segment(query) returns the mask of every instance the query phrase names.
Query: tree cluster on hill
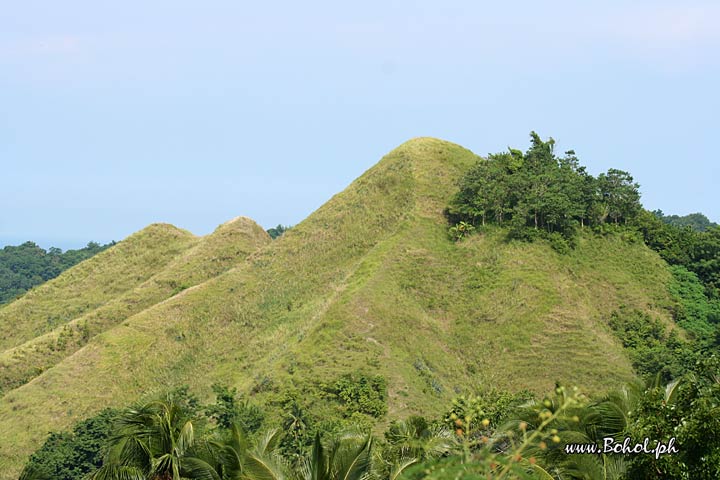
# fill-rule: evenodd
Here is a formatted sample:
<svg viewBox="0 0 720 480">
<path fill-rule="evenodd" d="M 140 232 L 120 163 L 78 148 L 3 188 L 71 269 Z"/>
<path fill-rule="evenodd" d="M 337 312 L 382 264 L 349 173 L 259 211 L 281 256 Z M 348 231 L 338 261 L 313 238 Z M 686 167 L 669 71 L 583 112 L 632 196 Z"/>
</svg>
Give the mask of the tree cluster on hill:
<svg viewBox="0 0 720 480">
<path fill-rule="evenodd" d="M 593 178 L 580 163 L 574 152 L 569 150 L 562 156 L 557 156 L 554 151 L 555 142 L 552 138 L 545 142 L 535 132 L 531 132 L 531 147 L 524 153 L 514 149 L 502 153 L 492 154 L 486 160 L 482 159 L 468 172 L 461 182 L 460 189 L 447 208 L 447 213 L 453 223 L 466 222 L 476 227 L 490 223 L 507 226 L 517 235 L 523 237 L 529 235 L 527 227 L 549 233 L 557 233 L 567 238 L 572 236 L 578 227 L 602 224 L 608 222 L 616 224 L 630 222 L 641 210 L 639 188 L 630 174 L 622 170 L 612 169 Z"/>
<path fill-rule="evenodd" d="M 710 296 L 716 298 L 720 296 L 720 227 L 711 227 L 703 231 L 696 231 L 688 227 L 681 228 L 665 222 L 650 212 L 642 211 L 632 224 L 642 235 L 645 242 L 649 247 L 658 252 L 663 259 L 672 265 L 680 265 L 695 274 L 707 288 Z"/>
<path fill-rule="evenodd" d="M 664 222 L 670 225 L 681 228 L 689 227 L 695 231 L 703 232 L 711 228 L 718 227 L 718 224 L 709 220 L 704 214 L 698 212 L 682 216 L 676 215 L 666 215 L 660 210 L 656 210 L 651 212 Z"/>
<path fill-rule="evenodd" d="M 292 226 L 287 226 L 280 224 L 279 223 L 276 227 L 272 227 L 266 231 L 273 240 L 278 238 L 283 235 L 286 231 L 292 228 Z"/>
<path fill-rule="evenodd" d="M 0 304 L 6 303 L 16 298 L 35 286 L 56 277 L 65 270 L 85 260 L 115 244 L 114 242 L 104 245 L 93 242 L 88 243 L 86 247 L 80 249 L 63 251 L 58 248 L 53 247 L 46 251 L 33 242 L 26 242 L 18 246 L 6 246 L 0 250 Z"/>
<path fill-rule="evenodd" d="M 567 242 L 557 242 L 559 236 L 570 241 L 580 228 L 587 226 L 606 232 L 615 226 L 622 231 L 639 232 L 645 243 L 671 265 L 680 265 L 696 275 L 707 289 L 710 298 L 720 298 L 720 228 L 700 212 L 680 217 L 676 215 L 666 216 L 661 211 L 649 212 L 643 209 L 640 202 L 639 186 L 628 172 L 612 169 L 593 178 L 580 163 L 574 152 L 570 150 L 560 157 L 553 152 L 555 143 L 552 138 L 545 142 L 535 132 L 531 132 L 531 146 L 525 153 L 514 149 L 480 159 L 461 180 L 459 190 L 445 210 L 451 223 L 450 236 L 457 240 L 490 223 L 507 227 L 511 237 L 529 239 L 541 234 L 554 241 L 553 246 L 567 247 Z"/>
</svg>

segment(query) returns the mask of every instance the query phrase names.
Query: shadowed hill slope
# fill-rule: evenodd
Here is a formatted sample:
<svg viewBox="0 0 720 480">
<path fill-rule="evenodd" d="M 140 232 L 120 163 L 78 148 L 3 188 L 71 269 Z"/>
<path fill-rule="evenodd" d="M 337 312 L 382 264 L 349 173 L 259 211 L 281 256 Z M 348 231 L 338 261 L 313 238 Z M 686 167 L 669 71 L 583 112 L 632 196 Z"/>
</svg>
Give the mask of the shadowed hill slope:
<svg viewBox="0 0 720 480">
<path fill-rule="evenodd" d="M 543 391 L 559 380 L 593 389 L 605 389 L 633 376 L 629 361 L 606 325 L 606 312 L 623 304 L 667 317 L 669 275 L 662 260 L 642 245 L 625 243 L 617 239 L 584 237 L 576 251 L 562 257 L 544 244 L 507 243 L 493 232 L 456 245 L 448 240 L 442 210 L 456 189 L 456 182 L 478 157 L 455 144 L 423 137 L 401 145 L 300 224 L 229 271 L 135 315 L 92 339 L 88 344 L 30 382 L 8 393 L 0 402 L 0 421 L 6 432 L 0 440 L 0 462 L 6 462 L 2 478 L 10 478 L 50 431 L 64 428 L 108 405 L 120 406 L 148 394 L 182 383 L 205 394 L 216 380 L 255 392 L 260 403 L 286 388 L 299 389 L 318 411 L 332 412 L 333 406 L 316 394 L 341 374 L 359 369 L 383 375 L 389 383 L 389 411 L 395 415 L 438 413 L 454 394 L 473 384 Z"/>
<path fill-rule="evenodd" d="M 244 260 L 247 255 L 271 241 L 269 235 L 252 220 L 245 217 L 239 217 L 225 223 L 168 262 L 160 271 L 138 286 L 115 297 L 103 305 L 80 316 L 47 333 L 0 353 L 0 392 L 7 391 L 25 383 L 76 351 L 97 334 L 123 321 L 132 315 L 183 291 L 216 276 Z"/>
</svg>

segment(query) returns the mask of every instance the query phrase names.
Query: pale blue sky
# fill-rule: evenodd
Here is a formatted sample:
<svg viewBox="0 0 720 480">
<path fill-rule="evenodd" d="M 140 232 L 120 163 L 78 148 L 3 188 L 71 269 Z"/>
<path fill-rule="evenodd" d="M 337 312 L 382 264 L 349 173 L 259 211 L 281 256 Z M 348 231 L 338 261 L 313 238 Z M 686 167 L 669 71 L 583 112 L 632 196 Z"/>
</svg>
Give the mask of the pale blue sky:
<svg viewBox="0 0 720 480">
<path fill-rule="evenodd" d="M 594 174 L 612 167 L 629 170 L 641 184 L 645 207 L 683 214 L 699 210 L 720 221 L 720 163 L 717 159 L 720 103 L 720 2 L 609 1 L 403 2 L 393 1 L 333 2 L 145 1 L 41 1 L 3 2 L 0 15 L 0 245 L 32 239 L 44 246 L 78 247 L 90 240 L 118 240 L 154 221 L 169 222 L 202 235 L 233 216 L 248 215 L 266 227 L 299 222 L 398 144 L 414 136 L 435 136 L 457 142 L 483 155 L 510 147 L 526 148 L 530 129 L 557 139 L 561 149 L 573 148 Z"/>
</svg>

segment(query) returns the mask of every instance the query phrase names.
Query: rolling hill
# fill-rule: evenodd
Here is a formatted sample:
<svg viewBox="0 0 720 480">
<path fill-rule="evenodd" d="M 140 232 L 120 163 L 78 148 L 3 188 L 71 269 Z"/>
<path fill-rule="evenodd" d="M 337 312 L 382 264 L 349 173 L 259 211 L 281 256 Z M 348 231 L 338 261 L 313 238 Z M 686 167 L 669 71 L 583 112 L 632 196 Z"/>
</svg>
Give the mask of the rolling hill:
<svg viewBox="0 0 720 480">
<path fill-rule="evenodd" d="M 104 303 L 87 311 L 83 311 L 72 319 L 43 334 L 0 353 L 0 392 L 10 390 L 26 383 L 80 348 L 97 334 L 120 323 L 128 317 L 219 274 L 241 261 L 247 255 L 270 240 L 266 232 L 252 220 L 244 217 L 238 217 L 220 226 L 211 234 L 202 238 L 193 237 L 189 247 L 182 250 L 166 250 L 171 259 L 164 264 L 144 264 L 145 268 L 153 267 L 159 271 L 141 283 L 112 297 Z M 56 299 L 72 299 L 72 293 L 66 290 L 74 286 L 73 279 L 83 276 L 84 285 L 83 296 L 96 295 L 95 288 L 105 288 L 105 277 L 112 279 L 112 272 L 117 270 L 125 259 L 127 250 L 150 251 L 168 243 L 165 239 L 148 234 L 148 230 L 175 232 L 175 227 L 154 225 L 129 238 L 116 247 L 120 250 L 111 260 L 85 264 L 80 272 L 67 272 L 70 279 L 60 278 L 56 289 L 43 289 L 35 294 L 35 298 L 40 300 L 29 304 L 44 302 L 53 307 Z M 8 314 L 15 314 L 11 308 Z"/>
<path fill-rule="evenodd" d="M 118 245 L 66 271 L 62 275 L 31 290 L 19 299 L 0 309 L 0 351 L 14 347 L 65 324 L 75 318 L 96 308 L 134 288 L 152 276 L 154 272 L 162 268 L 176 256 L 194 244 L 198 240 L 191 233 L 166 224 L 153 224 L 134 234 Z"/>
<path fill-rule="evenodd" d="M 83 301 L 58 323 L 45 326 L 28 293 L 22 310 L 13 303 L 0 312 L 4 353 L 0 358 L 7 362 L 8 349 L 30 350 L 35 337 L 82 316 L 97 330 L 70 354 L 53 359 L 39 375 L 6 392 L 0 401 L 0 423 L 5 431 L 0 441 L 1 478 L 12 478 L 47 435 L 107 406 L 118 406 L 183 383 L 205 396 L 216 381 L 254 392 L 256 402 L 270 402 L 278 392 L 290 389 L 302 392 L 305 398 L 320 398 L 325 384 L 356 370 L 382 375 L 388 382 L 388 413 L 395 417 L 421 412 L 427 415 L 438 414 L 453 396 L 471 386 L 547 391 L 557 380 L 598 392 L 634 377 L 629 360 L 607 324 L 608 313 L 624 304 L 669 321 L 668 271 L 665 262 L 641 243 L 628 243 L 615 236 L 584 235 L 574 251 L 562 256 L 544 243 L 507 242 L 501 232 L 491 231 L 456 244 L 449 240 L 443 210 L 456 188 L 456 182 L 478 157 L 462 147 L 438 139 L 418 138 L 401 145 L 297 226 L 272 243 L 258 241 L 229 269 L 209 270 L 206 275 L 191 276 L 196 285 L 172 296 L 176 287 L 161 272 L 182 270 L 183 258 L 202 247 L 199 240 L 189 238 L 175 256 L 132 285 L 94 302 Z M 309 407 L 332 416 L 334 407 L 330 402 L 312 401 Z M 87 262 L 101 262 L 130 239 L 76 267 L 88 269 Z M 207 255 L 200 255 L 191 270 L 208 267 Z M 77 271 L 73 277 L 55 279 L 68 286 L 81 279 Z M 104 307 L 112 314 L 93 316 L 92 310 Z M 11 334 L 15 322 L 23 326 L 22 334 Z M 126 309 L 127 301 L 138 308 Z"/>
</svg>

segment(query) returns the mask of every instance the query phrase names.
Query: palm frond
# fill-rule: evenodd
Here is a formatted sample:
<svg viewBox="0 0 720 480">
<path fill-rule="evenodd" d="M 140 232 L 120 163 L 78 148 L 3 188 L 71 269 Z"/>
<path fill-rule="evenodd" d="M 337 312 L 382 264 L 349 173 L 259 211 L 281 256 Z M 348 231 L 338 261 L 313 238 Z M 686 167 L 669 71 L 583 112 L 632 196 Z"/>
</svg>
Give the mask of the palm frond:
<svg viewBox="0 0 720 480">
<path fill-rule="evenodd" d="M 187 478 L 195 480 L 220 480 L 220 477 L 214 468 L 210 464 L 203 460 L 195 457 L 185 457 L 180 460 L 179 470 L 183 478 Z"/>
<path fill-rule="evenodd" d="M 97 470 L 86 477 L 89 480 L 146 480 L 147 478 L 144 473 L 136 467 L 112 464 L 105 464 Z"/>
<path fill-rule="evenodd" d="M 177 447 L 180 454 L 184 454 L 188 450 L 194 445 L 194 430 L 192 422 L 187 420 L 181 429 L 177 439 Z"/>
<path fill-rule="evenodd" d="M 418 458 L 402 458 L 395 463 L 392 467 L 389 475 L 388 480 L 397 480 L 400 475 L 409 467 L 413 465 L 418 462 Z"/>
<path fill-rule="evenodd" d="M 666 404 L 670 404 L 674 403 L 677 395 L 678 387 L 681 382 L 681 377 L 672 381 L 666 385 L 664 397 Z"/>
<path fill-rule="evenodd" d="M 136 467 L 142 471 L 147 472 L 152 468 L 152 454 L 147 444 L 137 437 L 129 437 L 123 443 L 117 461 L 119 465 L 130 467 Z"/>
<path fill-rule="evenodd" d="M 46 472 L 40 468 L 32 464 L 28 464 L 22 471 L 19 477 L 19 480 L 51 480 L 51 476 Z"/>
<path fill-rule="evenodd" d="M 362 480 L 369 471 L 371 467 L 372 436 L 368 435 L 363 443 L 357 443 L 357 437 L 353 436 L 341 437 L 339 443 L 332 460 L 332 467 L 334 475 L 338 480 Z"/>
<path fill-rule="evenodd" d="M 277 429 L 272 429 L 265 432 L 257 441 L 254 449 L 253 450 L 259 454 L 263 455 L 268 454 L 275 450 L 279 444 L 282 437 L 282 433 Z"/>
<path fill-rule="evenodd" d="M 243 475 L 247 478 L 253 480 L 283 480 L 285 477 L 284 466 L 270 455 L 262 455 L 255 452 L 249 452 L 245 457 L 243 461 Z"/>
</svg>

